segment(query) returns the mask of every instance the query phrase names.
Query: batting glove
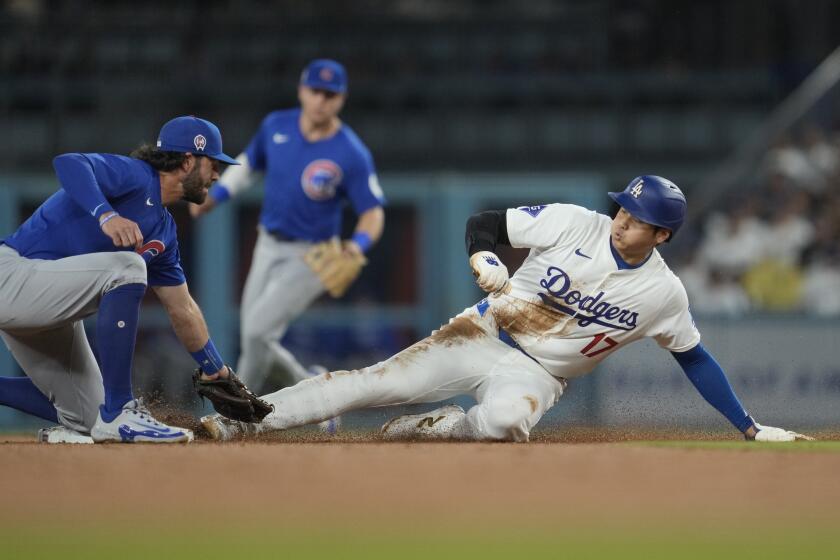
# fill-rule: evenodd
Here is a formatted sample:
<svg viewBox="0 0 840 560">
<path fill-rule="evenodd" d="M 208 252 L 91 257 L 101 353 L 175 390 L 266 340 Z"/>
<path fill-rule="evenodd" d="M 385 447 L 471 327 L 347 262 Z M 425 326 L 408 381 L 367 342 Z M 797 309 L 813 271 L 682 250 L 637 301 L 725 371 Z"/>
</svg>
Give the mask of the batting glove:
<svg viewBox="0 0 840 560">
<path fill-rule="evenodd" d="M 507 268 L 501 261 L 497 255 L 488 251 L 479 251 L 471 256 L 470 263 L 472 269 L 477 283 L 481 289 L 489 293 L 506 293 L 510 290 L 509 275 Z"/>
<path fill-rule="evenodd" d="M 808 436 L 780 428 L 775 427 L 765 426 L 755 423 L 754 426 L 758 430 L 753 440 L 759 442 L 790 442 L 798 440 L 814 441 L 813 437 Z"/>
</svg>

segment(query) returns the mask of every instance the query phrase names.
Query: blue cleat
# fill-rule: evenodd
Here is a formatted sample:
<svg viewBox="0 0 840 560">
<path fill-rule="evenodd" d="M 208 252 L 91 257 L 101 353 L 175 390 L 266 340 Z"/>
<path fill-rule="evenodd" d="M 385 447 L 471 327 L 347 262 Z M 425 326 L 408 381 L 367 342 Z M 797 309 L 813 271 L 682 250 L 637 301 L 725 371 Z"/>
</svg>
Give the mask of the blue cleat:
<svg viewBox="0 0 840 560">
<path fill-rule="evenodd" d="M 141 399 L 135 399 L 126 403 L 119 414 L 112 421 L 107 422 L 103 419 L 101 406 L 98 417 L 91 431 L 91 437 L 95 443 L 108 442 L 135 443 L 141 442 L 148 443 L 188 443 L 194 440 L 193 432 L 187 429 L 166 425 L 154 419 L 143 403 Z"/>
</svg>

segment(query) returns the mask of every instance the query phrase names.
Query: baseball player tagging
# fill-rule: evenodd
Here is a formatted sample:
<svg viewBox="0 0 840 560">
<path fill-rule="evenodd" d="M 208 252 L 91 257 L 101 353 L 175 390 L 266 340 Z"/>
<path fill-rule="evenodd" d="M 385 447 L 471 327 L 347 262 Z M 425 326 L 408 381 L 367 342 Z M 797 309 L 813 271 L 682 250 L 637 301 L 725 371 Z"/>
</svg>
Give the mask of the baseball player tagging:
<svg viewBox="0 0 840 560">
<path fill-rule="evenodd" d="M 156 421 L 132 391 L 131 370 L 141 301 L 149 284 L 169 314 L 176 334 L 203 371 L 196 382 L 234 378 L 216 351 L 199 308 L 189 294 L 180 261 L 176 226 L 166 207 L 181 200 L 201 202 L 220 171 L 219 163 L 238 163 L 222 152 L 221 133 L 213 123 L 194 117 L 178 117 L 162 126 L 156 146 L 142 146 L 130 157 L 108 154 L 64 154 L 53 160 L 61 189 L 42 204 L 18 230 L 0 242 L 0 335 L 28 377 L 0 379 L 0 403 L 61 425 L 42 434 L 43 442 L 189 442 L 193 432 Z M 88 343 L 82 320 L 97 312 L 98 364 Z"/>
<path fill-rule="evenodd" d="M 480 440 L 528 441 L 530 430 L 562 395 L 569 381 L 591 372 L 600 361 L 634 341 L 649 337 L 671 352 L 700 393 L 748 438 L 763 441 L 781 441 L 806 437 L 790 431 L 757 425 L 738 401 L 718 363 L 704 349 L 690 313 L 686 293 L 679 279 L 669 269 L 655 247 L 675 235 L 685 218 L 686 200 L 676 185 L 658 176 L 644 176 L 634 179 L 623 192 L 609 194 L 622 207 L 614 219 L 577 206 L 562 204 L 523 207 L 477 214 L 467 224 L 466 245 L 479 286 L 492 294 L 450 321 L 432 335 L 383 362 L 360 370 L 331 372 L 263 397 L 276 407 L 260 424 L 249 426 L 210 415 L 202 421 L 219 440 L 266 429 L 282 429 L 318 421 L 354 408 L 437 401 L 461 394 L 472 394 L 479 403 L 466 412 L 452 405 L 426 414 L 394 418 L 382 428 L 387 438 L 417 437 Z M 531 249 L 527 258 L 512 278 L 494 251 L 498 243 Z"/>
</svg>

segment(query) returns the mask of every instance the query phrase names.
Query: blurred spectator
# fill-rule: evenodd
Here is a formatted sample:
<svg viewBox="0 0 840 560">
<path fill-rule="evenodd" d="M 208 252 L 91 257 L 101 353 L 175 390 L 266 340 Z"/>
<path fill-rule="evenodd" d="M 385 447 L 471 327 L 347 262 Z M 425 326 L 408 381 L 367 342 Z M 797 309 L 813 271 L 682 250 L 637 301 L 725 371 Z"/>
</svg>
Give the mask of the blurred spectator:
<svg viewBox="0 0 840 560">
<path fill-rule="evenodd" d="M 805 275 L 802 296 L 802 306 L 806 312 L 821 316 L 840 316 L 840 261 L 836 258 L 820 260 L 810 266 Z"/>
<path fill-rule="evenodd" d="M 763 167 L 767 175 L 778 174 L 792 181 L 802 188 L 817 192 L 823 191 L 825 184 L 824 176 L 819 167 L 812 161 L 804 150 L 793 143 L 789 136 L 784 136 L 779 139 L 774 147 L 767 153 Z"/>
<path fill-rule="evenodd" d="M 772 311 L 793 311 L 799 307 L 803 280 L 801 272 L 798 267 L 771 258 L 762 261 L 746 272 L 743 278 L 744 287 L 751 300 L 757 308 Z"/>
<path fill-rule="evenodd" d="M 703 233 L 687 266 L 679 270 L 695 311 L 710 314 L 735 315 L 751 309 L 762 311 L 802 311 L 823 316 L 840 316 L 840 146 L 827 141 L 828 134 L 813 123 L 803 127 L 798 143 L 790 136 L 781 137 L 766 155 L 755 187 L 745 186 L 743 198 L 724 211 L 711 215 L 703 226 Z"/>
<path fill-rule="evenodd" d="M 809 218 L 810 212 L 811 198 L 807 192 L 799 192 L 793 194 L 787 202 L 775 209 L 772 222 L 767 229 L 764 241 L 764 248 L 763 253 L 770 255 L 775 259 L 790 266 L 795 266 L 799 264 L 804 249 L 810 244 L 814 237 L 814 227 Z"/>
<path fill-rule="evenodd" d="M 811 163 L 823 176 L 826 181 L 830 180 L 840 169 L 840 151 L 836 145 L 832 145 L 828 140 L 823 130 L 816 125 L 810 124 L 804 129 L 803 136 L 803 149 L 808 159 Z"/>
<path fill-rule="evenodd" d="M 749 298 L 743 288 L 737 280 L 719 270 L 714 269 L 710 270 L 696 260 L 688 265 L 679 269 L 678 274 L 691 298 L 691 306 L 692 312 L 702 315 L 738 316 L 750 310 L 751 306 Z"/>
<path fill-rule="evenodd" d="M 765 254 L 767 227 L 759 218 L 757 200 L 749 196 L 728 212 L 711 216 L 705 227 L 705 236 L 699 250 L 701 259 L 711 269 L 719 270 L 727 274 L 739 275 L 761 260 Z"/>
</svg>

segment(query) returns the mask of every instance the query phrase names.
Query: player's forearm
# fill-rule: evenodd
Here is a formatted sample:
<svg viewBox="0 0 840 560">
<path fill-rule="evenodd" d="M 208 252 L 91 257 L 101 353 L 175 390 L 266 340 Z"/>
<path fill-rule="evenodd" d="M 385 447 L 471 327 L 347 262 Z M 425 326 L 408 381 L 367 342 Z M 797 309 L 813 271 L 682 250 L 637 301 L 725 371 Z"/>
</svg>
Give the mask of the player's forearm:
<svg viewBox="0 0 840 560">
<path fill-rule="evenodd" d="M 223 202 L 243 191 L 251 187 L 256 181 L 259 174 L 253 170 L 246 154 L 242 153 L 236 158 L 240 165 L 236 166 L 229 166 L 222 175 L 217 183 L 212 186 L 209 192 L 209 196 L 217 203 Z"/>
<path fill-rule="evenodd" d="M 166 308 L 174 331 L 181 344 L 190 352 L 194 352 L 203 347 L 209 338 L 209 334 L 207 326 L 202 314 L 197 304 L 190 297 L 189 300 L 180 305 Z"/>
<path fill-rule="evenodd" d="M 174 332 L 181 343 L 189 352 L 204 373 L 213 378 L 217 373 L 226 376 L 224 362 L 209 336 L 207 326 L 200 309 L 189 293 L 186 283 L 175 286 L 158 286 L 153 288 L 168 313 Z"/>
<path fill-rule="evenodd" d="M 510 245 L 506 222 L 506 211 L 493 210 L 475 214 L 470 217 L 467 222 L 465 236 L 466 249 L 469 256 L 481 251 L 495 252 L 497 244 Z"/>
<path fill-rule="evenodd" d="M 96 179 L 92 165 L 84 155 L 79 153 L 61 154 L 54 159 L 53 163 L 56 175 L 63 190 L 83 209 L 97 219 L 107 212 L 113 212 L 113 208 L 109 204 Z"/>
<path fill-rule="evenodd" d="M 385 215 L 382 207 L 374 207 L 362 213 L 359 217 L 352 240 L 358 244 L 362 252 L 365 252 L 381 238 L 384 228 Z"/>
<path fill-rule="evenodd" d="M 189 352 L 204 373 L 212 376 L 225 370 L 225 364 L 214 344 L 210 338 L 207 326 L 202 314 L 196 303 L 190 297 L 190 305 L 184 308 L 173 311 L 170 316 L 175 333 L 181 343 Z"/>
<path fill-rule="evenodd" d="M 672 354 L 680 365 L 689 379 L 704 399 L 722 414 L 741 432 L 748 433 L 755 423 L 739 401 L 721 367 L 702 345 L 698 345 L 689 351 L 680 353 L 674 352 Z"/>
</svg>

